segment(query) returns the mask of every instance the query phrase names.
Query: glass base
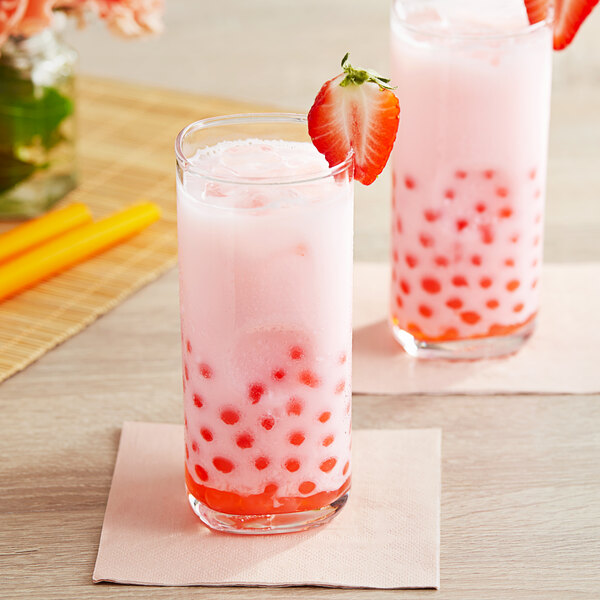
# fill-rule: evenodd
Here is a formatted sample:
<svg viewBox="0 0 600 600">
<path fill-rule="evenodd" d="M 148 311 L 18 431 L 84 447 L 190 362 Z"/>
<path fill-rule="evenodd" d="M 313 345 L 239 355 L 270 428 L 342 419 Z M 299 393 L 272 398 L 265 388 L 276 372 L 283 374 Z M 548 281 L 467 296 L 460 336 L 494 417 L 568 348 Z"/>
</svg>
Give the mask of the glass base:
<svg viewBox="0 0 600 600">
<path fill-rule="evenodd" d="M 442 341 L 428 342 L 417 339 L 412 334 L 392 323 L 391 326 L 394 337 L 409 355 L 421 359 L 474 360 L 489 358 L 497 358 L 513 354 L 517 352 L 534 331 L 536 318 L 527 322 L 519 329 L 509 335 L 485 337 L 448 341 Z"/>
<path fill-rule="evenodd" d="M 348 491 L 345 494 L 330 504 L 317 510 L 290 513 L 259 515 L 239 515 L 223 513 L 212 509 L 199 501 L 192 495 L 188 493 L 188 499 L 193 510 L 203 523 L 213 530 L 236 534 L 275 534 L 297 532 L 323 525 L 330 521 L 346 504 L 348 497 Z"/>
</svg>

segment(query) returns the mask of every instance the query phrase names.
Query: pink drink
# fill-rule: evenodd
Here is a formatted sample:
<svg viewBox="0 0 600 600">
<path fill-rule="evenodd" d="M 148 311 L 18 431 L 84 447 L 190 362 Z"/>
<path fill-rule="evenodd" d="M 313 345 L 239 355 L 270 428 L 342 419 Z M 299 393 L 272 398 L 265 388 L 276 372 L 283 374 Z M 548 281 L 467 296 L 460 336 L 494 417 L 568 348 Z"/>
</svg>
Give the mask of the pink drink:
<svg viewBox="0 0 600 600">
<path fill-rule="evenodd" d="M 208 525 L 225 530 L 289 531 L 320 523 L 334 514 L 350 485 L 350 465 L 352 237 L 353 207 L 349 167 L 342 165 L 335 179 L 325 160 L 309 142 L 240 139 L 200 148 L 186 159 L 177 179 L 180 289 L 183 352 L 186 447 L 186 481 L 193 508 Z"/>
<path fill-rule="evenodd" d="M 391 317 L 395 336 L 408 352 L 417 356 L 475 357 L 505 354 L 515 350 L 531 332 L 539 304 L 539 280 L 541 269 L 552 41 L 551 30 L 544 22 L 529 28 L 523 3 L 484 1 L 478 2 L 395 2 L 392 18 L 392 48 L 393 76 L 402 109 L 401 124 L 393 156 L 392 284 Z"/>
</svg>

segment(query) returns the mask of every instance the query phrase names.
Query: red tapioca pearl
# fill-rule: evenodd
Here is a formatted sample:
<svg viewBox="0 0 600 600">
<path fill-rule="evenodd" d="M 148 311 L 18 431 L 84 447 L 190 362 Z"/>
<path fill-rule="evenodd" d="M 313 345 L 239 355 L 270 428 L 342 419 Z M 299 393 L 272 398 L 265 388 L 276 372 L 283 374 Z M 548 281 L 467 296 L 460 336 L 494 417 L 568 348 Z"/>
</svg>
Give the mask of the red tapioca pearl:
<svg viewBox="0 0 600 600">
<path fill-rule="evenodd" d="M 519 240 L 519 235 L 517 234 L 513 234 L 510 238 L 511 243 L 517 243 Z"/>
<path fill-rule="evenodd" d="M 248 395 L 250 400 L 252 404 L 257 404 L 265 393 L 265 386 L 260 383 L 254 383 L 249 386 L 248 391 Z"/>
<path fill-rule="evenodd" d="M 266 416 L 261 419 L 261 426 L 266 430 L 271 430 L 274 426 L 275 422 L 274 418 L 270 416 Z"/>
<path fill-rule="evenodd" d="M 532 261 L 532 267 L 534 267 L 535 268 L 538 264 L 538 260 L 537 258 Z"/>
<path fill-rule="evenodd" d="M 188 340 L 187 339 L 186 346 L 187 352 L 190 353 L 192 352 L 192 346 L 190 341 Z"/>
<path fill-rule="evenodd" d="M 401 296 L 397 294 L 395 300 L 398 307 L 400 308 L 403 306 L 403 302 Z"/>
<path fill-rule="evenodd" d="M 334 436 L 333 435 L 329 435 L 323 439 L 322 444 L 323 446 L 327 447 L 332 444 L 334 440 Z"/>
<path fill-rule="evenodd" d="M 540 240 L 540 236 L 535 236 L 533 241 L 533 245 L 536 246 L 539 244 Z"/>
<path fill-rule="evenodd" d="M 395 189 L 397 184 L 397 180 L 396 173 L 394 172 L 392 172 L 392 187 L 394 191 Z"/>
<path fill-rule="evenodd" d="M 421 335 L 422 333 L 421 328 L 416 324 L 410 321 L 407 325 L 407 329 L 411 334 L 416 335 Z"/>
<path fill-rule="evenodd" d="M 290 472 L 296 472 L 300 467 L 300 463 L 297 459 L 291 458 L 293 459 L 289 459 L 283 464 L 285 464 L 285 468 Z"/>
<path fill-rule="evenodd" d="M 446 189 L 444 193 L 444 197 L 447 199 L 451 200 L 455 198 L 455 191 L 452 189 Z"/>
<path fill-rule="evenodd" d="M 285 376 L 285 370 L 280 368 L 281 369 L 276 369 L 272 371 L 272 379 L 276 381 L 281 381 Z"/>
<path fill-rule="evenodd" d="M 209 379 L 212 377 L 213 373 L 212 369 L 208 364 L 204 363 L 199 363 L 198 368 L 200 373 L 204 378 Z"/>
<path fill-rule="evenodd" d="M 410 294 L 410 286 L 408 282 L 404 279 L 403 278 L 400 282 L 400 286 L 402 290 L 406 295 Z"/>
<path fill-rule="evenodd" d="M 277 484 L 272 483 L 265 485 L 264 491 L 263 493 L 268 496 L 272 496 L 277 492 L 278 488 Z"/>
<path fill-rule="evenodd" d="M 398 262 L 399 258 L 398 252 L 395 248 L 392 253 L 393 260 L 394 262 Z"/>
<path fill-rule="evenodd" d="M 449 328 L 444 331 L 444 332 L 442 336 L 443 339 L 448 340 L 456 339 L 458 336 L 458 331 L 454 328 Z"/>
<path fill-rule="evenodd" d="M 460 317 L 463 322 L 467 324 L 471 324 L 471 325 L 475 324 L 479 321 L 481 317 L 480 316 L 477 312 L 471 311 L 466 311 L 462 313 L 461 313 Z"/>
<path fill-rule="evenodd" d="M 213 435 L 211 431 L 207 428 L 201 428 L 200 432 L 203 438 L 208 442 L 210 442 L 214 440 Z"/>
<path fill-rule="evenodd" d="M 323 423 L 327 422 L 330 418 L 331 416 L 331 412 L 327 411 L 324 412 L 319 415 L 319 420 L 322 424 Z"/>
<path fill-rule="evenodd" d="M 195 441 L 193 441 L 192 444 L 192 451 L 196 453 L 199 451 L 199 447 L 197 442 Z"/>
<path fill-rule="evenodd" d="M 184 368 L 184 376 L 186 381 L 189 381 L 189 370 L 187 365 L 185 365 Z"/>
<path fill-rule="evenodd" d="M 288 439 L 291 445 L 300 446 L 305 440 L 305 435 L 301 432 L 294 432 L 290 434 Z"/>
<path fill-rule="evenodd" d="M 441 289 L 441 285 L 437 279 L 433 278 L 423 278 L 421 281 L 422 289 L 428 293 L 433 294 L 439 293 Z"/>
<path fill-rule="evenodd" d="M 197 477 L 202 481 L 206 482 L 208 479 L 208 474 L 206 470 L 200 465 L 195 465 L 194 467 Z"/>
<path fill-rule="evenodd" d="M 529 173 L 529 177 L 531 180 L 535 179 L 537 172 L 536 168 L 532 168 Z"/>
<path fill-rule="evenodd" d="M 292 416 L 298 416 L 302 413 L 303 407 L 302 402 L 295 398 L 291 398 L 288 402 L 286 406 L 286 411 L 287 415 Z"/>
<path fill-rule="evenodd" d="M 337 462 L 336 458 L 332 457 L 322 462 L 319 467 L 323 472 L 330 472 L 335 466 Z"/>
<path fill-rule="evenodd" d="M 185 445 L 185 450 L 186 460 L 189 460 L 189 450 L 187 445 Z"/>
<path fill-rule="evenodd" d="M 344 466 L 342 474 L 345 475 L 346 475 L 349 469 L 349 462 L 346 462 Z"/>
<path fill-rule="evenodd" d="M 495 309 L 499 306 L 499 302 L 495 299 L 491 299 L 486 302 L 486 306 L 491 309 Z"/>
<path fill-rule="evenodd" d="M 538 281 L 536 278 L 532 283 L 531 285 L 532 289 L 535 289 L 537 287 Z"/>
<path fill-rule="evenodd" d="M 187 416 L 184 416 L 184 424 L 187 429 L 188 423 Z"/>
<path fill-rule="evenodd" d="M 335 390 L 335 394 L 340 394 L 344 391 L 346 384 L 347 383 L 343 380 L 341 380 L 336 386 Z"/>
<path fill-rule="evenodd" d="M 304 350 L 299 346 L 292 346 L 294 347 L 290 348 L 289 355 L 292 360 L 299 360 L 303 358 L 304 356 Z"/>
<path fill-rule="evenodd" d="M 308 494 L 312 492 L 316 487 L 315 483 L 311 481 L 304 481 L 299 485 L 298 489 L 301 494 Z"/>
<path fill-rule="evenodd" d="M 468 286 L 468 283 L 465 277 L 461 275 L 457 275 L 452 278 L 452 284 L 457 287 L 464 287 Z"/>
<path fill-rule="evenodd" d="M 439 219 L 441 212 L 429 209 L 424 211 L 424 216 L 427 222 L 434 222 L 438 219 Z"/>
<path fill-rule="evenodd" d="M 347 357 L 346 353 L 344 352 L 342 352 L 339 357 L 339 364 L 342 365 L 346 363 Z"/>
<path fill-rule="evenodd" d="M 196 407 L 201 408 L 203 407 L 203 401 L 201 397 L 198 394 L 194 393 L 193 396 L 193 402 Z"/>
<path fill-rule="evenodd" d="M 511 208 L 509 207 L 504 207 L 499 210 L 498 214 L 500 218 L 509 218 L 511 217 L 513 213 Z"/>
<path fill-rule="evenodd" d="M 236 444 L 239 448 L 246 449 L 251 448 L 254 443 L 254 439 L 252 435 L 246 432 L 239 434 L 236 438 Z"/>
<path fill-rule="evenodd" d="M 490 169 L 483 171 L 483 174 L 486 179 L 492 179 L 494 176 L 494 170 Z"/>
<path fill-rule="evenodd" d="M 459 232 L 465 229 L 468 225 L 468 221 L 465 219 L 460 219 L 456 221 L 456 227 L 458 232 Z"/>
<path fill-rule="evenodd" d="M 518 313 L 522 311 L 524 307 L 524 304 L 522 303 L 518 303 L 513 307 L 513 311 L 516 313 Z"/>
<path fill-rule="evenodd" d="M 397 233 L 402 233 L 403 230 L 402 221 L 400 217 L 398 217 L 395 222 L 396 228 Z"/>
<path fill-rule="evenodd" d="M 459 170 L 455 171 L 455 177 L 458 179 L 465 179 L 467 176 L 467 172 L 463 170 Z"/>
<path fill-rule="evenodd" d="M 421 245 L 425 248 L 433 247 L 433 246 L 435 242 L 433 238 L 433 237 L 428 234 L 424 233 L 419 234 L 419 238 Z"/>
<path fill-rule="evenodd" d="M 439 255 L 435 257 L 434 261 L 437 266 L 446 267 L 447 267 L 449 263 L 448 259 L 444 256 Z"/>
<path fill-rule="evenodd" d="M 514 291 L 519 288 L 520 284 L 519 280 L 514 279 L 509 281 L 506 285 L 506 289 L 511 292 Z"/>
<path fill-rule="evenodd" d="M 397 277 L 395 269 L 392 269 L 392 281 L 396 283 Z"/>
<path fill-rule="evenodd" d="M 407 189 L 414 189 L 416 185 L 415 181 L 412 177 L 408 176 L 406 176 L 404 180 L 405 185 Z"/>
<path fill-rule="evenodd" d="M 458 310 L 458 309 L 462 308 L 463 304 L 462 300 L 458 298 L 454 297 L 447 300 L 446 305 L 450 308 L 454 310 Z"/>
<path fill-rule="evenodd" d="M 506 187 L 502 187 L 502 186 L 496 188 L 495 192 L 498 197 L 505 198 L 508 196 L 508 190 Z"/>
<path fill-rule="evenodd" d="M 510 258 L 509 258 L 505 260 L 504 263 L 506 266 L 513 267 L 515 264 L 514 259 Z"/>
<path fill-rule="evenodd" d="M 405 254 L 405 261 L 409 268 L 413 268 L 417 266 L 418 262 L 417 258 L 411 254 L 407 254 L 406 256 Z"/>
<path fill-rule="evenodd" d="M 221 419 L 225 424 L 232 425 L 236 424 L 240 419 L 240 414 L 235 410 L 230 408 L 226 408 L 221 411 L 220 416 Z"/>
<path fill-rule="evenodd" d="M 482 278 L 481 278 L 479 283 L 481 287 L 485 289 L 490 287 L 492 284 L 492 280 L 488 277 L 484 277 Z"/>
<path fill-rule="evenodd" d="M 482 262 L 482 260 L 481 256 L 477 255 L 473 255 L 471 258 L 471 260 L 472 264 L 476 266 L 480 266 Z"/>
<path fill-rule="evenodd" d="M 269 459 L 267 457 L 261 456 L 257 458 L 256 458 L 254 462 L 255 468 L 258 470 L 264 470 L 270 463 Z"/>
<path fill-rule="evenodd" d="M 229 473 L 235 468 L 233 462 L 226 458 L 220 456 L 213 458 L 213 464 L 215 468 L 221 472 L 225 473 Z"/>
<path fill-rule="evenodd" d="M 315 373 L 309 370 L 304 370 L 299 373 L 298 378 L 299 382 L 311 388 L 317 388 L 320 384 L 320 380 Z"/>
<path fill-rule="evenodd" d="M 418 309 L 420 314 L 424 317 L 427 318 L 431 317 L 433 313 L 432 309 L 429 306 L 421 304 Z"/>
<path fill-rule="evenodd" d="M 481 237 L 482 244 L 490 244 L 494 242 L 494 238 L 491 226 L 488 224 L 483 224 L 479 226 Z"/>
<path fill-rule="evenodd" d="M 486 206 L 485 204 L 480 202 L 481 203 L 476 204 L 475 209 L 478 213 L 482 213 L 486 211 Z"/>
</svg>

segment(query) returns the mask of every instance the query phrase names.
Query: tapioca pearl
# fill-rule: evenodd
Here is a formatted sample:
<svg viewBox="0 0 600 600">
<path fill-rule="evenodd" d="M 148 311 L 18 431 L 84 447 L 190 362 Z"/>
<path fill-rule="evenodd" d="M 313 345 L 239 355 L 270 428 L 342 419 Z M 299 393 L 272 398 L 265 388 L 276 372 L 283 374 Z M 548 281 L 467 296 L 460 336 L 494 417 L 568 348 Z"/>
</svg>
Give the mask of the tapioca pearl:
<svg viewBox="0 0 600 600">
<path fill-rule="evenodd" d="M 511 243 L 518 243 L 519 239 L 519 235 L 518 234 L 514 234 L 509 237 Z"/>
<path fill-rule="evenodd" d="M 415 335 L 421 335 L 422 333 L 421 329 L 417 324 L 413 322 L 409 322 L 407 325 L 407 331 L 412 334 Z"/>
<path fill-rule="evenodd" d="M 335 394 L 340 394 L 344 391 L 346 384 L 345 380 L 342 380 L 336 385 L 335 390 Z"/>
<path fill-rule="evenodd" d="M 185 381 L 189 381 L 189 370 L 187 365 L 184 365 L 184 373 Z"/>
<path fill-rule="evenodd" d="M 479 229 L 482 243 L 489 244 L 493 243 L 494 239 L 492 228 L 489 224 L 483 224 L 479 226 Z"/>
<path fill-rule="evenodd" d="M 419 240 L 421 244 L 424 248 L 428 248 L 433 247 L 435 242 L 433 237 L 430 235 L 425 233 L 421 233 L 419 236 Z"/>
<path fill-rule="evenodd" d="M 310 370 L 304 370 L 299 373 L 298 377 L 298 381 L 304 385 L 311 388 L 317 388 L 321 382 L 319 377 L 315 373 Z"/>
<path fill-rule="evenodd" d="M 236 436 L 236 444 L 239 448 L 246 449 L 251 448 L 254 443 L 254 438 L 249 432 L 245 432 Z"/>
<path fill-rule="evenodd" d="M 457 275 L 452 278 L 452 284 L 456 287 L 464 287 L 468 286 L 468 283 L 465 277 L 461 275 Z"/>
<path fill-rule="evenodd" d="M 490 169 L 488 169 L 483 171 L 483 174 L 486 179 L 488 179 L 488 180 L 493 178 L 495 173 L 494 174 L 494 170 Z"/>
<path fill-rule="evenodd" d="M 198 408 L 202 408 L 203 406 L 203 401 L 201 397 L 196 393 L 194 393 L 193 396 L 193 401 L 194 405 Z"/>
<path fill-rule="evenodd" d="M 400 282 L 400 286 L 404 294 L 409 295 L 411 289 L 409 283 L 404 279 L 403 278 Z"/>
<path fill-rule="evenodd" d="M 398 262 L 399 258 L 398 252 L 397 249 L 394 249 L 392 253 L 392 257 L 394 262 Z"/>
<path fill-rule="evenodd" d="M 272 429 L 274 427 L 275 423 L 275 422 L 274 418 L 270 416 L 266 416 L 261 419 L 261 425 L 264 429 L 268 431 Z"/>
<path fill-rule="evenodd" d="M 512 216 L 513 212 L 511 208 L 509 207 L 502 207 L 498 212 L 498 216 L 501 218 L 509 218 Z"/>
<path fill-rule="evenodd" d="M 430 318 L 433 313 L 432 309 L 429 306 L 422 304 L 418 307 L 419 312 L 422 316 L 426 318 Z"/>
<path fill-rule="evenodd" d="M 471 263 L 476 266 L 480 266 L 482 262 L 482 259 L 480 255 L 473 255 L 471 258 Z"/>
<path fill-rule="evenodd" d="M 518 313 L 522 311 L 524 307 L 524 304 L 522 303 L 517 303 L 513 308 L 513 312 Z"/>
<path fill-rule="evenodd" d="M 480 202 L 475 205 L 475 210 L 480 214 L 486 211 L 486 207 L 487 208 L 485 204 L 481 202 Z"/>
<path fill-rule="evenodd" d="M 219 471 L 226 474 L 234 470 L 235 467 L 233 462 L 225 457 L 218 456 L 213 458 L 212 462 L 215 468 Z"/>
<path fill-rule="evenodd" d="M 515 263 L 514 259 L 510 258 L 509 258 L 504 261 L 505 266 L 510 267 L 514 267 Z"/>
<path fill-rule="evenodd" d="M 441 285 L 437 279 L 430 277 L 426 277 L 421 280 L 421 285 L 424 291 L 430 294 L 435 294 L 439 293 L 441 289 Z"/>
<path fill-rule="evenodd" d="M 286 406 L 286 412 L 288 416 L 298 416 L 302 413 L 303 407 L 303 403 L 298 399 L 292 396 L 288 402 Z"/>
<path fill-rule="evenodd" d="M 270 483 L 265 486 L 264 491 L 263 493 L 267 496 L 274 496 L 278 489 L 278 485 L 274 483 Z"/>
<path fill-rule="evenodd" d="M 466 228 L 468 227 L 468 221 L 465 219 L 458 219 L 456 222 L 456 228 L 458 232 L 460 232 Z"/>
<path fill-rule="evenodd" d="M 444 194 L 444 198 L 448 199 L 449 200 L 453 200 L 455 197 L 455 192 L 453 189 L 449 188 L 445 190 Z"/>
<path fill-rule="evenodd" d="M 270 462 L 268 458 L 264 456 L 259 456 L 261 457 L 256 458 L 254 462 L 255 468 L 258 470 L 263 470 L 269 466 Z"/>
<path fill-rule="evenodd" d="M 397 217 L 395 224 L 396 230 L 399 234 L 403 232 L 403 228 L 402 221 L 400 217 Z"/>
<path fill-rule="evenodd" d="M 540 189 L 536 189 L 533 196 L 534 196 L 535 199 L 539 199 L 541 195 L 541 191 Z"/>
<path fill-rule="evenodd" d="M 535 235 L 533 242 L 534 247 L 538 245 L 540 241 L 540 236 Z"/>
<path fill-rule="evenodd" d="M 213 370 L 212 369 L 208 364 L 204 363 L 200 363 L 198 366 L 198 370 L 203 378 L 208 379 L 212 378 L 213 374 Z"/>
<path fill-rule="evenodd" d="M 199 451 L 199 447 L 197 442 L 195 441 L 193 441 L 191 446 L 194 453 L 196 453 Z"/>
<path fill-rule="evenodd" d="M 490 287 L 492 284 L 492 280 L 488 277 L 484 277 L 480 279 L 479 284 L 482 288 L 486 289 Z"/>
<path fill-rule="evenodd" d="M 334 439 L 334 436 L 332 435 L 328 435 L 323 439 L 322 444 L 324 447 L 328 447 L 329 446 L 333 443 Z"/>
<path fill-rule="evenodd" d="M 284 369 L 280 368 L 272 371 L 272 379 L 275 381 L 280 381 L 284 378 L 286 374 Z"/>
<path fill-rule="evenodd" d="M 396 304 L 400 309 L 403 305 L 403 301 L 400 295 L 397 294 L 395 298 Z"/>
<path fill-rule="evenodd" d="M 341 352 L 343 353 L 340 353 L 338 361 L 340 365 L 346 364 L 347 356 L 345 352 Z"/>
<path fill-rule="evenodd" d="M 458 338 L 458 331 L 454 328 L 448 328 L 443 332 L 442 337 L 443 339 L 450 340 Z"/>
<path fill-rule="evenodd" d="M 413 189 L 416 187 L 416 183 L 414 179 L 410 176 L 405 176 L 404 181 L 405 187 L 408 189 Z"/>
<path fill-rule="evenodd" d="M 290 444 L 297 446 L 300 446 L 305 440 L 305 435 L 301 432 L 296 431 L 298 432 L 293 432 L 288 436 L 288 440 Z"/>
<path fill-rule="evenodd" d="M 434 222 L 439 219 L 441 215 L 440 211 L 432 210 L 433 209 L 428 209 L 424 211 L 424 216 L 426 221 L 430 222 Z"/>
<path fill-rule="evenodd" d="M 200 465 L 196 464 L 194 467 L 195 472 L 197 476 L 201 481 L 206 482 L 209 478 L 207 471 Z"/>
<path fill-rule="evenodd" d="M 182 375 L 182 385 L 184 394 L 185 394 L 187 387 L 185 377 L 186 376 Z"/>
<path fill-rule="evenodd" d="M 299 485 L 298 489 L 301 494 L 308 494 L 312 492 L 316 487 L 315 483 L 311 481 L 304 481 Z"/>
<path fill-rule="evenodd" d="M 185 450 L 186 460 L 189 460 L 189 450 L 187 445 L 185 445 Z"/>
<path fill-rule="evenodd" d="M 200 432 L 202 437 L 208 442 L 209 442 L 213 441 L 214 437 L 212 431 L 206 427 L 202 428 L 201 428 Z"/>
<path fill-rule="evenodd" d="M 542 215 L 541 213 L 537 213 L 535 216 L 535 221 L 534 219 L 535 224 L 539 224 L 542 220 Z"/>
<path fill-rule="evenodd" d="M 410 268 L 414 268 L 417 266 L 418 262 L 417 258 L 414 255 L 410 254 L 406 254 L 405 257 L 405 261 L 408 267 Z"/>
<path fill-rule="evenodd" d="M 534 168 L 529 171 L 529 177 L 532 181 L 533 180 L 536 178 L 537 171 L 536 168 Z"/>
<path fill-rule="evenodd" d="M 186 342 L 186 346 L 187 352 L 191 354 L 192 350 L 192 346 L 190 341 L 188 339 Z"/>
<path fill-rule="evenodd" d="M 509 281 L 506 285 L 506 289 L 510 292 L 512 292 L 519 288 L 520 284 L 520 280 L 514 279 Z"/>
<path fill-rule="evenodd" d="M 481 319 L 480 315 L 476 312 L 472 311 L 466 311 L 460 314 L 460 316 L 461 320 L 465 323 L 470 325 L 474 325 L 475 324 Z"/>
<path fill-rule="evenodd" d="M 491 299 L 486 302 L 486 306 L 490 309 L 495 309 L 499 306 L 499 302 L 495 299 Z"/>
<path fill-rule="evenodd" d="M 532 261 L 532 266 L 533 268 L 537 267 L 538 263 L 538 259 L 537 258 Z"/>
<path fill-rule="evenodd" d="M 531 287 L 533 289 L 535 289 L 536 288 L 538 283 L 538 279 L 536 279 L 532 282 Z"/>
<path fill-rule="evenodd" d="M 456 170 L 454 176 L 458 179 L 465 179 L 467 176 L 467 172 L 463 170 Z"/>
<path fill-rule="evenodd" d="M 349 401 L 346 405 L 346 411 L 345 409 L 346 415 L 349 415 L 351 410 L 351 404 Z"/>
<path fill-rule="evenodd" d="M 397 279 L 397 275 L 395 269 L 392 269 L 392 281 L 395 282 L 396 282 Z"/>
<path fill-rule="evenodd" d="M 261 383 L 254 383 L 249 385 L 248 392 L 248 396 L 252 404 L 258 403 L 264 394 L 266 390 L 265 391 L 265 386 Z"/>
<path fill-rule="evenodd" d="M 188 423 L 187 416 L 184 416 L 184 425 L 187 429 Z"/>
<path fill-rule="evenodd" d="M 304 352 L 303 348 L 299 346 L 292 346 L 294 347 L 290 348 L 289 355 L 292 360 L 299 360 L 303 358 L 305 353 Z"/>
<path fill-rule="evenodd" d="M 508 196 L 509 192 L 507 188 L 502 186 L 500 186 L 496 188 L 495 192 L 496 196 L 500 197 L 501 198 L 505 198 Z"/>
<path fill-rule="evenodd" d="M 290 472 L 297 472 L 300 467 L 300 462 L 296 459 L 295 458 L 291 458 L 291 459 L 286 460 L 284 464 L 286 469 Z"/>
<path fill-rule="evenodd" d="M 454 310 L 458 310 L 462 308 L 463 304 L 462 300 L 460 298 L 454 297 L 449 299 L 446 302 L 446 306 Z"/>
<path fill-rule="evenodd" d="M 318 420 L 322 423 L 326 423 L 329 420 L 331 416 L 331 412 L 327 411 L 320 413 Z"/>
<path fill-rule="evenodd" d="M 449 263 L 448 259 L 444 256 L 439 255 L 434 258 L 434 261 L 437 266 L 443 267 L 447 267 Z"/>
<path fill-rule="evenodd" d="M 345 475 L 346 475 L 349 469 L 349 462 L 346 462 L 343 468 L 342 474 Z"/>
<path fill-rule="evenodd" d="M 232 425 L 236 424 L 240 420 L 240 416 L 239 412 L 234 409 L 230 408 L 224 408 L 220 413 L 220 418 L 225 424 Z"/>
<path fill-rule="evenodd" d="M 330 472 L 335 466 L 337 462 L 337 459 L 333 457 L 330 458 L 322 462 L 319 466 L 320 470 L 326 473 Z"/>
</svg>

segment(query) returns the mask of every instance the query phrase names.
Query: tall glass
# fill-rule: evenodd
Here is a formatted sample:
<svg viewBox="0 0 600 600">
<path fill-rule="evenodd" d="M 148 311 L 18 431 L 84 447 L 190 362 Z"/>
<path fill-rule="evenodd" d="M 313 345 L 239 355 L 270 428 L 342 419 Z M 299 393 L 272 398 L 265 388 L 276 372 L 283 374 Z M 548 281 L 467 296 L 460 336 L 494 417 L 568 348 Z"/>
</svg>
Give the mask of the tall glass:
<svg viewBox="0 0 600 600">
<path fill-rule="evenodd" d="M 351 324 L 353 217 L 352 155 L 332 169 L 309 141 L 305 116 L 282 114 L 256 114 L 211 118 L 188 125 L 176 140 L 180 297 L 182 341 L 187 493 L 193 510 L 210 528 L 235 533 L 276 533 L 301 530 L 328 522 L 345 503 L 350 485 L 351 399 Z"/>
<path fill-rule="evenodd" d="M 392 9 L 392 70 L 402 111 L 399 131 L 393 154 L 393 186 L 391 320 L 394 336 L 410 355 L 427 358 L 470 359 L 514 353 L 533 331 L 539 305 L 552 53 L 551 16 L 544 22 L 529 26 L 523 3 L 504 0 L 395 0 Z"/>
</svg>

